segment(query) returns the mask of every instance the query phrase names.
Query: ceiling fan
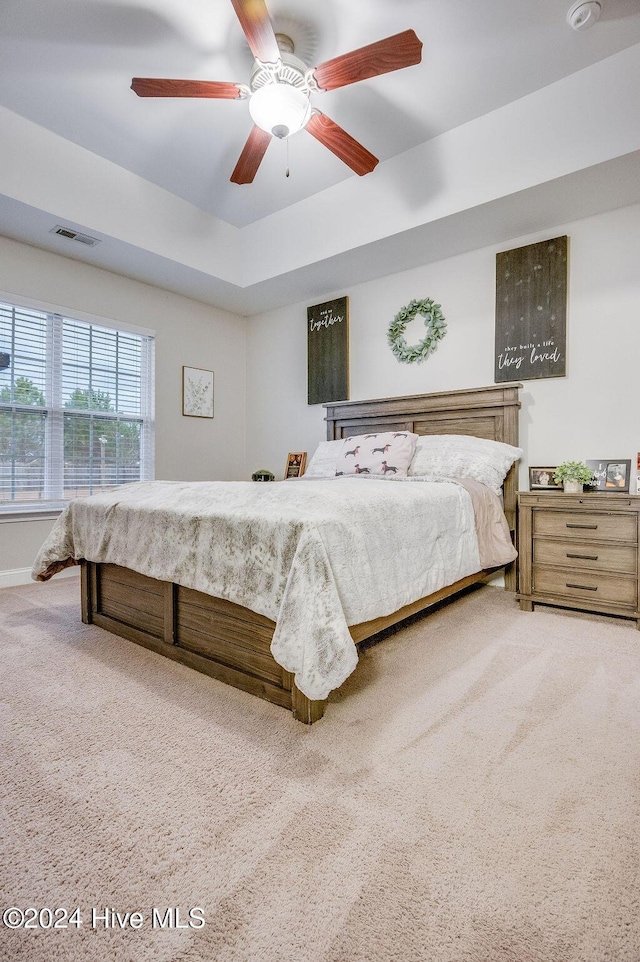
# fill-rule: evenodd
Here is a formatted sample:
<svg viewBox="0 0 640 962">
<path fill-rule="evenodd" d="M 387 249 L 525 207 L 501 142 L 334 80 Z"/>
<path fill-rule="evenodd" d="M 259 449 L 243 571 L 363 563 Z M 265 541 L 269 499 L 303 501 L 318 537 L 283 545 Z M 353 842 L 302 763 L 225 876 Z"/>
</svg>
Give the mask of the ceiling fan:
<svg viewBox="0 0 640 962">
<path fill-rule="evenodd" d="M 379 160 L 330 118 L 311 105 L 310 94 L 316 91 L 327 91 L 420 63 L 422 44 L 413 30 L 408 30 L 342 55 L 311 68 L 294 56 L 294 46 L 289 37 L 275 32 L 264 0 L 231 0 L 255 61 L 249 85 L 228 82 L 143 78 L 133 78 L 131 87 L 138 96 L 228 99 L 249 99 L 249 111 L 254 124 L 230 179 L 235 184 L 247 184 L 253 181 L 272 136 L 283 140 L 304 128 L 360 176 L 372 172 Z"/>
</svg>

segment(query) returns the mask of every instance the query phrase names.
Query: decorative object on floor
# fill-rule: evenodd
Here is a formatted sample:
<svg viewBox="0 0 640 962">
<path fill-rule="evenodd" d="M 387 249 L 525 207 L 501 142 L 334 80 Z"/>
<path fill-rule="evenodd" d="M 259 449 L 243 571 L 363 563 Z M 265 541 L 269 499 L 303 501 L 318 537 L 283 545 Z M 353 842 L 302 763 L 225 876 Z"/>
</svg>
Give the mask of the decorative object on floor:
<svg viewBox="0 0 640 962">
<path fill-rule="evenodd" d="M 438 341 L 445 336 L 447 327 L 440 305 L 428 298 L 421 300 L 412 300 L 396 314 L 388 330 L 387 339 L 392 351 L 398 360 L 403 363 L 423 362 L 436 350 Z M 409 346 L 404 337 L 404 333 L 409 323 L 418 315 L 423 316 L 425 327 L 427 332 L 425 337 L 415 345 Z"/>
<path fill-rule="evenodd" d="M 248 84 L 212 81 L 142 78 L 133 78 L 131 88 L 140 97 L 176 97 L 222 99 L 249 99 L 249 113 L 254 125 L 230 179 L 235 184 L 252 183 L 272 137 L 284 140 L 304 128 L 360 176 L 372 172 L 379 160 L 350 135 L 311 104 L 310 93 L 331 90 L 420 63 L 422 44 L 413 30 L 408 30 L 329 60 L 315 67 L 310 67 L 295 55 L 295 43 L 291 37 L 274 29 L 264 0 L 232 0 L 233 6 L 255 61 Z"/>
<path fill-rule="evenodd" d="M 628 493 L 629 489 L 631 466 L 631 460 L 617 459 L 613 460 L 588 460 L 586 463 L 591 471 L 594 478 L 594 486 L 597 491 L 606 491 Z"/>
<path fill-rule="evenodd" d="M 592 471 L 584 462 L 570 461 L 566 461 L 559 465 L 556 469 L 553 477 L 555 482 L 563 487 L 565 493 L 582 493 L 584 485 L 594 486 L 594 476 Z"/>
<path fill-rule="evenodd" d="M 266 469 L 260 469 L 252 474 L 252 481 L 267 482 L 275 480 L 275 475 L 270 471 Z"/>
<path fill-rule="evenodd" d="M 349 399 L 349 307 L 347 295 L 307 308 L 308 361 L 308 405 Z"/>
<path fill-rule="evenodd" d="M 212 371 L 183 366 L 183 406 L 182 410 L 183 416 L 210 418 L 214 418 L 214 375 Z"/>
<path fill-rule="evenodd" d="M 531 490 L 558 490 L 562 488 L 562 484 L 554 480 L 554 475 L 557 469 L 556 467 L 542 466 L 544 467 L 535 467 L 531 466 L 529 469 L 529 486 Z"/>
<path fill-rule="evenodd" d="M 306 466 L 307 452 L 289 452 L 285 469 L 284 479 L 301 477 L 304 474 Z"/>
<path fill-rule="evenodd" d="M 515 377 L 521 380 L 566 376 L 567 245 L 567 235 L 553 239 L 497 254 L 496 263 L 495 378 L 496 382 L 508 381 Z"/>
</svg>

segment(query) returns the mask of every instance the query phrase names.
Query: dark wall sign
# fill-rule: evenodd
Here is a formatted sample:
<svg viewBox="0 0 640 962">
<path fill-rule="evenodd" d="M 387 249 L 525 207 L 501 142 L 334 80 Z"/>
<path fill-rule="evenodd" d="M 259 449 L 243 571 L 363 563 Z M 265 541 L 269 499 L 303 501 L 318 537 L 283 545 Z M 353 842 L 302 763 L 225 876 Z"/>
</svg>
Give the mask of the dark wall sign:
<svg viewBox="0 0 640 962">
<path fill-rule="evenodd" d="M 308 323 L 308 403 L 312 404 L 349 399 L 349 347 L 348 298 L 347 296 L 307 308 Z"/>
<path fill-rule="evenodd" d="M 566 332 L 568 240 L 567 235 L 497 254 L 496 269 L 495 378 L 495 382 L 566 376 Z"/>
</svg>

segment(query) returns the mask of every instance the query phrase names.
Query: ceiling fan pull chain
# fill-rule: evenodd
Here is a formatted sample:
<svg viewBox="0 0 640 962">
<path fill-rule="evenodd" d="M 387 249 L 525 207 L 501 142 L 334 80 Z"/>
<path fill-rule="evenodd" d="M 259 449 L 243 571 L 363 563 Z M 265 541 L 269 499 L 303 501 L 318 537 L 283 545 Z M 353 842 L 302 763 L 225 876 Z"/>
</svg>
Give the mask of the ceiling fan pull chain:
<svg viewBox="0 0 640 962">
<path fill-rule="evenodd" d="M 285 142 L 286 146 L 286 166 L 285 175 L 287 178 L 290 176 L 289 163 L 289 142 L 288 137 Z"/>
</svg>

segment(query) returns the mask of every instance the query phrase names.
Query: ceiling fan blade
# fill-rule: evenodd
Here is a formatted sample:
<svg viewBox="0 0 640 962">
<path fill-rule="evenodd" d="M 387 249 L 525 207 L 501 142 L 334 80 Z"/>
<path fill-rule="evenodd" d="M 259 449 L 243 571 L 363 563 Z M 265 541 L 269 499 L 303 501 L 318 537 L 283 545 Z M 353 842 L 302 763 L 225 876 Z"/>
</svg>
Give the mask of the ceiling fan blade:
<svg viewBox="0 0 640 962">
<path fill-rule="evenodd" d="M 321 90 L 331 90 L 389 72 L 420 63 L 423 43 L 411 29 L 350 52 L 321 64 L 314 69 L 314 79 Z"/>
<path fill-rule="evenodd" d="M 226 99 L 237 99 L 243 94 L 240 88 L 236 83 L 208 81 L 169 79 L 141 78 L 133 78 L 131 87 L 139 97 L 180 97 Z"/>
<path fill-rule="evenodd" d="M 231 0 L 236 14 L 244 32 L 251 51 L 254 57 L 263 62 L 276 63 L 280 58 L 280 52 L 266 5 L 264 0 Z"/>
<path fill-rule="evenodd" d="M 316 112 L 312 116 L 305 128 L 310 133 L 356 173 L 361 176 L 370 172 L 376 167 L 379 161 L 376 157 L 338 125 L 321 112 Z"/>
<path fill-rule="evenodd" d="M 247 140 L 230 179 L 231 183 L 242 184 L 252 183 L 269 144 L 272 138 L 271 134 L 254 125 Z"/>
</svg>

